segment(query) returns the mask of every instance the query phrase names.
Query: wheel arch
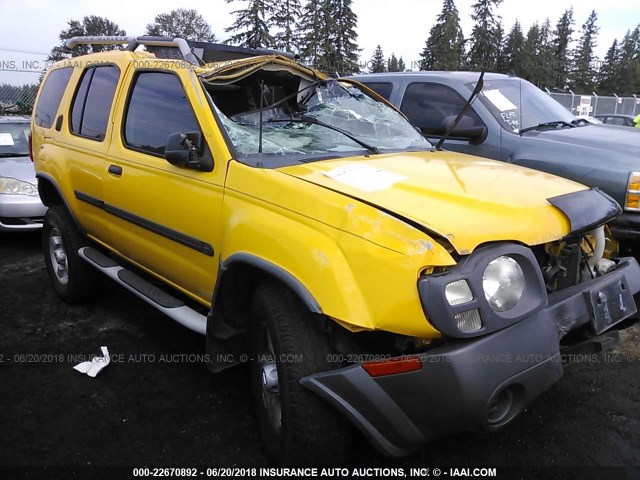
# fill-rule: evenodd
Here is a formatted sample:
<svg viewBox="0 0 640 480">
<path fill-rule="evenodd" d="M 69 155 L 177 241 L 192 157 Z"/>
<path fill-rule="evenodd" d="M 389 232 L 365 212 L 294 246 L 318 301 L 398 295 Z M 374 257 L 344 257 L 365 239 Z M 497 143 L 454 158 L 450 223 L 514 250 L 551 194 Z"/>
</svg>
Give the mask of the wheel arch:
<svg viewBox="0 0 640 480">
<path fill-rule="evenodd" d="M 40 172 L 36 174 L 38 181 L 38 193 L 43 204 L 49 208 L 55 205 L 64 205 L 74 223 L 81 233 L 85 235 L 86 231 L 79 222 L 73 212 L 64 196 L 60 187 L 52 176 L 44 172 Z"/>
</svg>

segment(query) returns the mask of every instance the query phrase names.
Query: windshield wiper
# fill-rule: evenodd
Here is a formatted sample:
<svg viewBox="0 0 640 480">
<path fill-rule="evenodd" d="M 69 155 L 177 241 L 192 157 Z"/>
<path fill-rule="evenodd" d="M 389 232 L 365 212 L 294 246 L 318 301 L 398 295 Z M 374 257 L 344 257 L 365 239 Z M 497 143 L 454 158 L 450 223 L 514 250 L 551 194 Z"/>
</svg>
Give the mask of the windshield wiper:
<svg viewBox="0 0 640 480">
<path fill-rule="evenodd" d="M 25 157 L 29 156 L 29 153 L 27 152 L 23 153 L 11 152 L 7 152 L 3 153 L 0 153 L 0 158 L 15 157 Z"/>
<path fill-rule="evenodd" d="M 521 137 L 523 133 L 530 131 L 535 130 L 552 127 L 558 128 L 559 127 L 566 127 L 573 128 L 577 125 L 564 121 L 559 120 L 555 121 L 540 123 L 539 124 L 522 129 L 518 130 Z"/>
<path fill-rule="evenodd" d="M 313 117 L 306 115 L 301 115 L 301 116 L 294 118 L 277 119 L 273 118 L 268 120 L 268 122 L 275 123 L 302 123 L 316 125 L 324 127 L 333 130 L 342 134 L 369 151 L 371 153 L 376 154 L 380 153 L 379 149 L 359 139 L 348 132 L 342 129 L 321 121 Z"/>
</svg>

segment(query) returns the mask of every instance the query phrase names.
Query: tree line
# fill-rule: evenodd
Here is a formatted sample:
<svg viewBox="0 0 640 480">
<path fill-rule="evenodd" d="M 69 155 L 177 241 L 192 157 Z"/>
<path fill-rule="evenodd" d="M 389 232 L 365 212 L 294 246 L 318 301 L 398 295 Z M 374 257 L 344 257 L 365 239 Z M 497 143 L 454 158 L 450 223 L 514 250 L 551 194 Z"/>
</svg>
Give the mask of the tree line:
<svg viewBox="0 0 640 480">
<path fill-rule="evenodd" d="M 570 88 L 577 93 L 588 93 L 628 95 L 640 92 L 640 24 L 613 43 L 602 60 L 595 55 L 599 30 L 596 11 L 592 11 L 581 27 L 577 28 L 573 8 L 567 9 L 554 24 L 548 19 L 541 23 L 534 23 L 526 32 L 517 19 L 509 32 L 505 32 L 502 20 L 496 11 L 503 0 L 477 0 L 472 6 L 473 26 L 469 37 L 465 37 L 460 24 L 460 14 L 453 0 L 443 0 L 442 9 L 429 31 L 420 56 L 419 65 L 409 65 L 422 70 L 485 70 L 515 75 L 526 79 L 541 87 L 565 91 Z M 352 0 L 224 0 L 228 3 L 241 4 L 233 13 L 234 20 L 225 30 L 229 35 L 225 43 L 251 48 L 264 48 L 288 51 L 299 56 L 302 62 L 326 72 L 344 75 L 359 72 L 362 67 L 370 72 L 401 71 L 408 69 L 404 59 L 395 55 L 386 57 L 380 44 L 369 61 L 363 64 L 359 60 L 361 51 L 357 41 L 357 16 L 352 9 Z M 146 35 L 180 36 L 189 40 L 218 41 L 207 21 L 196 10 L 180 8 L 158 15 L 146 27 Z M 103 17 L 89 16 L 81 20 L 69 20 L 67 28 L 60 33 L 61 44 L 53 49 L 49 58 L 55 60 L 69 56 L 63 47 L 65 40 L 75 35 L 126 35 L 116 23 Z M 75 48 L 74 55 L 114 48 L 105 45 L 84 45 Z"/>
</svg>

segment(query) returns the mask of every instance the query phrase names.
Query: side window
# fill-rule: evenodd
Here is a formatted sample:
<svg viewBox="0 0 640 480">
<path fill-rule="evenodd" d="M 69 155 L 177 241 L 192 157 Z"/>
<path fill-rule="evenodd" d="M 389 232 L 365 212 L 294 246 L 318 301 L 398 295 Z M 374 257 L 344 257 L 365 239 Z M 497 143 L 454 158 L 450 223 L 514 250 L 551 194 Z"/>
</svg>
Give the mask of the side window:
<svg viewBox="0 0 640 480">
<path fill-rule="evenodd" d="M 406 89 L 400 109 L 409 119 L 418 128 L 426 135 L 432 135 L 437 136 L 445 134 L 447 123 L 452 121 L 461 111 L 466 101 L 461 95 L 449 87 L 431 83 L 411 83 Z M 473 121 L 473 126 L 479 126 L 483 123 L 471 107 L 464 115 Z"/>
<path fill-rule="evenodd" d="M 124 122 L 124 142 L 129 147 L 156 155 L 164 155 L 167 139 L 170 134 L 200 131 L 196 118 L 186 96 L 179 78 L 175 74 L 159 72 L 142 72 L 136 78 L 131 92 Z"/>
<path fill-rule="evenodd" d="M 392 83 L 384 83 L 380 82 L 376 83 L 368 83 L 370 82 L 364 83 L 365 85 L 374 91 L 387 100 L 389 100 L 392 92 L 393 87 Z"/>
<path fill-rule="evenodd" d="M 51 128 L 55 120 L 55 116 L 61 101 L 64 92 L 72 72 L 72 66 L 53 70 L 48 76 L 41 90 L 38 102 L 35 109 L 34 120 L 36 125 L 45 128 Z"/>
<path fill-rule="evenodd" d="M 104 140 L 112 104 L 119 77 L 119 68 L 113 65 L 107 65 L 87 69 L 83 75 L 71 108 L 70 127 L 72 132 L 81 136 L 100 141 Z"/>
<path fill-rule="evenodd" d="M 612 125 L 618 125 L 622 126 L 626 123 L 624 123 L 624 119 L 619 117 L 608 117 L 606 123 Z"/>
</svg>

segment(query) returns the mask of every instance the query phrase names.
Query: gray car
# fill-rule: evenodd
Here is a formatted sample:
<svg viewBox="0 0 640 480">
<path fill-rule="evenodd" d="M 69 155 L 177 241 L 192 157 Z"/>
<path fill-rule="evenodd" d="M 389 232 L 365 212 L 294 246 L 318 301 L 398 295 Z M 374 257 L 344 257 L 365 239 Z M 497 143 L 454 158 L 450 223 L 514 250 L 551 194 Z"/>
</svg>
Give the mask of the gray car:
<svg viewBox="0 0 640 480">
<path fill-rule="evenodd" d="M 623 207 L 624 212 L 611 223 L 614 235 L 628 247 L 639 245 L 640 235 L 640 129 L 624 129 L 592 124 L 577 118 L 557 102 L 532 84 L 519 78 L 495 73 L 486 73 L 482 90 L 444 144 L 443 148 L 525 166 L 569 178 L 589 186 L 598 187 L 611 196 Z M 368 86 L 399 108 L 425 136 L 435 143 L 444 135 L 464 106 L 479 78 L 479 72 L 405 72 L 362 75 L 351 77 Z"/>
<path fill-rule="evenodd" d="M 0 231 L 31 230 L 41 229 L 44 215 L 47 209 L 42 203 L 38 194 L 37 182 L 33 164 L 29 157 L 29 141 L 30 121 L 28 117 L 20 116 L 0 116 Z"/>
</svg>

